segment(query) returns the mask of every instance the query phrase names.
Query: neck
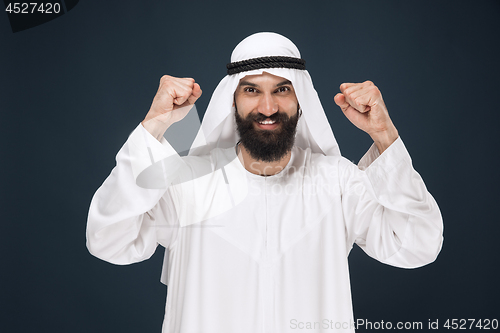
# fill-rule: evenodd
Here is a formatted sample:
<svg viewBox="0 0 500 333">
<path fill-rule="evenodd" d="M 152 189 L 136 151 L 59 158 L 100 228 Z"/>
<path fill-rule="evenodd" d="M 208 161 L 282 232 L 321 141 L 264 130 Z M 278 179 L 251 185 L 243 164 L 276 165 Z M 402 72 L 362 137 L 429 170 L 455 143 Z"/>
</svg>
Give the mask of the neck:
<svg viewBox="0 0 500 333">
<path fill-rule="evenodd" d="M 238 151 L 238 155 L 239 159 L 247 171 L 251 173 L 263 176 L 269 176 L 277 174 L 283 170 L 286 166 L 290 160 L 291 156 L 291 150 L 284 156 L 278 161 L 270 162 L 265 162 L 261 160 L 254 159 L 243 145 L 242 143 L 237 146 Z"/>
</svg>

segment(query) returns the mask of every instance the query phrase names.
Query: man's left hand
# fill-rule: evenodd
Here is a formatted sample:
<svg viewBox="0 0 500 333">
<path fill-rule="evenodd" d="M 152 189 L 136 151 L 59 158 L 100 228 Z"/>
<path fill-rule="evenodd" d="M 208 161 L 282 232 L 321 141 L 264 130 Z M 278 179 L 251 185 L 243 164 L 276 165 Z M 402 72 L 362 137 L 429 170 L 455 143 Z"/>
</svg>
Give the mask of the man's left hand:
<svg viewBox="0 0 500 333">
<path fill-rule="evenodd" d="M 370 81 L 366 81 L 362 83 L 344 83 L 340 85 L 341 93 L 338 93 L 334 98 L 335 103 L 341 108 L 345 115 L 355 126 L 369 134 L 374 141 L 380 153 L 389 147 L 398 137 L 398 132 L 391 120 L 379 89 Z"/>
</svg>

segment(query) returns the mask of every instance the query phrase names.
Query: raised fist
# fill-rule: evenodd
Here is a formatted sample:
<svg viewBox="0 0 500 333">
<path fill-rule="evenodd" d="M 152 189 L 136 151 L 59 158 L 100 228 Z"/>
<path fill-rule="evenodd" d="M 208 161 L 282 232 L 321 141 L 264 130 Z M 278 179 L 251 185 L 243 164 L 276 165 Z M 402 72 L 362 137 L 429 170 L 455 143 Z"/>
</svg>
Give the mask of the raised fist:
<svg viewBox="0 0 500 333">
<path fill-rule="evenodd" d="M 158 138 L 162 136 L 165 130 L 172 124 L 179 121 L 185 117 L 196 101 L 201 96 L 202 92 L 200 86 L 191 78 L 176 78 L 165 74 L 160 80 L 160 84 L 149 111 L 142 123 L 145 128 L 154 136 Z"/>
<path fill-rule="evenodd" d="M 371 81 L 366 81 L 362 83 L 343 83 L 340 87 L 341 93 L 338 93 L 334 98 L 335 103 L 340 107 L 347 118 L 356 126 L 370 135 L 381 153 L 398 138 L 398 133 L 390 118 L 380 91 Z"/>
</svg>

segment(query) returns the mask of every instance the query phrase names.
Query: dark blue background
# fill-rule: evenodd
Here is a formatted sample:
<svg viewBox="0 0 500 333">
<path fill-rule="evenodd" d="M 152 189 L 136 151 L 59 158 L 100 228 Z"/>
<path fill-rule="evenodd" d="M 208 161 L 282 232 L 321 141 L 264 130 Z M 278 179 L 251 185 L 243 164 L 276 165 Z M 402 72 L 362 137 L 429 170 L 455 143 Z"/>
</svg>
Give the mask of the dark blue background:
<svg viewBox="0 0 500 333">
<path fill-rule="evenodd" d="M 73 10 L 51 22 L 13 34 L 6 14 L 0 14 L 0 91 L 1 221 L 0 225 L 1 291 L 0 332 L 160 332 L 167 289 L 159 281 L 163 251 L 161 247 L 149 261 L 128 266 L 115 266 L 90 256 L 85 245 L 86 216 L 92 195 L 113 168 L 115 154 L 147 112 L 162 74 L 195 78 L 205 92 L 196 105 L 202 115 L 214 88 L 225 74 L 225 66 L 235 45 L 243 38 L 258 31 L 276 31 L 288 37 L 300 48 L 344 156 L 357 162 L 372 142 L 368 136 L 350 124 L 332 100 L 342 82 L 374 81 L 381 90 L 393 120 L 412 157 L 414 165 L 441 208 L 445 224 L 445 243 L 436 263 L 412 271 L 379 264 L 355 247 L 349 256 L 355 317 L 376 321 L 412 321 L 445 320 L 449 318 L 499 319 L 499 229 L 498 206 L 499 83 L 500 1 L 243 1 L 81 1 Z"/>
</svg>

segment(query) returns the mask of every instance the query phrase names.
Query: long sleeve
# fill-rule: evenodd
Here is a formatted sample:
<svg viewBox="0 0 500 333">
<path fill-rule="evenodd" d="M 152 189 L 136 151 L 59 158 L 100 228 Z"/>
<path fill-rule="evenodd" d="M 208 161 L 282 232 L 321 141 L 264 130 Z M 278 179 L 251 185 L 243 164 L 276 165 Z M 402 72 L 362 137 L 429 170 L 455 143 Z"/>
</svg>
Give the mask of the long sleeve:
<svg viewBox="0 0 500 333">
<path fill-rule="evenodd" d="M 340 177 L 342 192 L 342 206 L 346 227 L 348 244 L 356 243 L 370 256 L 384 263 L 394 266 L 405 268 L 413 268 L 422 266 L 434 261 L 440 251 L 443 240 L 443 222 L 437 203 L 428 191 L 421 177 L 413 168 L 411 159 L 400 137 L 399 138 L 386 150 L 380 155 L 377 148 L 373 145 L 357 166 L 346 160 L 341 160 Z"/>
<path fill-rule="evenodd" d="M 116 156 L 116 164 L 111 173 L 94 195 L 90 206 L 87 224 L 87 248 L 91 254 L 103 260 L 116 264 L 129 264 L 147 259 L 153 254 L 158 244 L 167 247 L 172 241 L 175 236 L 176 228 L 172 227 L 176 222 L 176 214 L 167 188 L 176 173 L 182 166 L 182 160 L 164 138 L 161 143 L 150 135 L 140 124 L 131 134 Z M 161 173 L 156 172 L 156 177 L 144 177 L 144 170 L 149 169 L 164 169 Z"/>
</svg>

